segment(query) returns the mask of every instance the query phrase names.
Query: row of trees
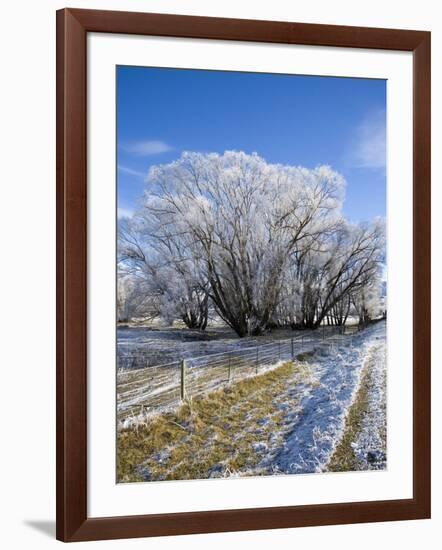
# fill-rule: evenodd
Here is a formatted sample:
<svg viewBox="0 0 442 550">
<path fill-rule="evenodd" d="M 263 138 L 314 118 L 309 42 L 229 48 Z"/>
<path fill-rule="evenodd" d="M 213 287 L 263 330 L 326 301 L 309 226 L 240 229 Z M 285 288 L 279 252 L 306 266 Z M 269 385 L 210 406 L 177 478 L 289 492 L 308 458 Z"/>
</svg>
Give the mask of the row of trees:
<svg viewBox="0 0 442 550">
<path fill-rule="evenodd" d="M 323 165 L 315 169 L 269 164 L 256 154 L 250 155 L 240 152 L 226 152 L 222 155 L 213 154 L 185 153 L 174 163 L 152 167 L 148 176 L 148 186 L 139 210 L 133 218 L 120 220 L 118 248 L 119 260 L 119 309 L 121 319 L 136 316 L 162 317 L 168 323 L 180 317 L 188 327 L 204 329 L 212 310 L 239 335 L 258 334 L 269 327 L 289 325 L 294 328 L 316 328 L 322 323 L 344 324 L 349 315 L 356 314 L 365 321 L 381 309 L 380 275 L 385 258 L 385 230 L 380 220 L 364 224 L 350 224 L 341 214 L 346 184 L 338 173 Z"/>
</svg>

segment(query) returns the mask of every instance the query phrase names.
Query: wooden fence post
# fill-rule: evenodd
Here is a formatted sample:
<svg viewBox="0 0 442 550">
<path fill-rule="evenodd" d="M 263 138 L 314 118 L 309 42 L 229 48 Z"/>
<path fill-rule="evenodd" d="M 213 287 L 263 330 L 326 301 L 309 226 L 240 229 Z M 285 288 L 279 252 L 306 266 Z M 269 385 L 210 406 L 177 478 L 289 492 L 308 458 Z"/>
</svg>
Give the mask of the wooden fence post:
<svg viewBox="0 0 442 550">
<path fill-rule="evenodd" d="M 291 341 L 291 358 L 293 362 L 294 359 L 294 340 L 292 336 Z"/>
<path fill-rule="evenodd" d="M 183 359 L 181 362 L 180 374 L 181 374 L 180 394 L 181 400 L 184 400 L 185 396 L 185 386 L 186 366 L 186 360 Z"/>
</svg>

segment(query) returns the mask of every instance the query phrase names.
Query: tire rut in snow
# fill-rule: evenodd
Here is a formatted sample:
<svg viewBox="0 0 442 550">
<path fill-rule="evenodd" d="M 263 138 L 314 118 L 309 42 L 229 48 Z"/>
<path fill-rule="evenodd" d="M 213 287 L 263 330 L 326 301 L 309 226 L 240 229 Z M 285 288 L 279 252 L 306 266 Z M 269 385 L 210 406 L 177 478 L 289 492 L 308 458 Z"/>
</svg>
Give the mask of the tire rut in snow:
<svg viewBox="0 0 442 550">
<path fill-rule="evenodd" d="M 320 383 L 301 400 L 301 411 L 292 431 L 286 437 L 282 448 L 274 454 L 271 463 L 260 465 L 272 473 L 308 473 L 319 472 L 323 470 L 343 433 L 347 412 L 355 398 L 364 366 L 370 359 L 374 348 L 379 347 L 385 349 L 385 321 L 371 327 L 356 337 L 352 344 L 346 343 L 315 356 L 314 371 Z M 378 354 L 375 363 L 380 360 Z M 370 430 L 368 423 L 366 432 Z"/>
</svg>

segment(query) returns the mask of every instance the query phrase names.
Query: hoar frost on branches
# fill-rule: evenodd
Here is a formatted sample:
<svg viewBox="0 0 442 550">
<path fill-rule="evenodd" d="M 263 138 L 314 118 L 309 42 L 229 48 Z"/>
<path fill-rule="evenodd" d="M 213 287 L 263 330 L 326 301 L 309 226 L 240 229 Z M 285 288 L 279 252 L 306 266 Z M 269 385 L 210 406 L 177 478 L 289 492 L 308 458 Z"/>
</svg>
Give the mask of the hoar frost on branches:
<svg viewBox="0 0 442 550">
<path fill-rule="evenodd" d="M 382 223 L 354 226 L 343 220 L 341 209 L 344 198 L 345 182 L 339 174 L 326 166 L 310 169 L 266 163 L 259 155 L 231 151 L 221 154 L 184 153 L 176 162 L 151 168 L 148 176 L 149 188 L 135 217 L 122 223 L 119 238 L 120 262 L 147 280 L 151 295 L 159 297 L 170 319 L 180 317 L 189 327 L 206 328 L 209 306 L 240 336 L 260 333 L 271 325 L 289 324 L 294 327 L 316 327 L 332 312 L 336 313 L 341 305 L 355 302 L 351 297 L 372 283 L 379 272 L 384 252 L 384 233 Z"/>
<path fill-rule="evenodd" d="M 137 281 L 144 280 L 144 316 L 153 317 L 161 316 L 165 322 L 170 323 L 180 317 L 189 328 L 205 329 L 208 321 L 208 297 L 207 290 L 201 280 L 197 264 L 186 257 L 185 251 L 179 246 L 174 246 L 173 242 L 165 243 L 155 242 L 146 227 L 145 221 L 142 216 L 130 220 L 128 219 L 119 220 L 119 239 L 118 246 L 120 271 L 119 280 L 129 276 Z"/>
</svg>

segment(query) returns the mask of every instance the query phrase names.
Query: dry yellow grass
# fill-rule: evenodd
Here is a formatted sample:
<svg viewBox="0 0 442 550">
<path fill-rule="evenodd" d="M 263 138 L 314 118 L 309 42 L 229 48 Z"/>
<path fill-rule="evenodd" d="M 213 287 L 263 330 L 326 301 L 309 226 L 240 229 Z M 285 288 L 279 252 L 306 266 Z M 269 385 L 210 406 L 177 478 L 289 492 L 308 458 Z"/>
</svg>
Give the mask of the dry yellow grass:
<svg viewBox="0 0 442 550">
<path fill-rule="evenodd" d="M 121 430 L 118 434 L 117 449 L 117 478 L 119 482 L 154 480 L 195 479 L 227 475 L 239 471 L 243 474 L 258 465 L 270 444 L 275 447 L 291 427 L 281 406 L 282 402 L 291 410 L 295 410 L 298 404 L 297 391 L 288 392 L 287 388 L 295 388 L 298 383 L 308 378 L 309 365 L 289 362 L 271 371 L 233 383 L 221 389 L 185 402 L 174 412 L 165 413 L 147 420 L 146 424 Z"/>
</svg>

